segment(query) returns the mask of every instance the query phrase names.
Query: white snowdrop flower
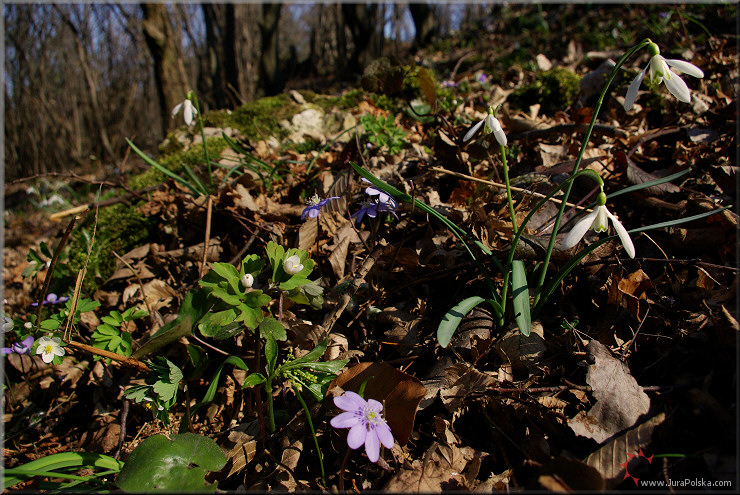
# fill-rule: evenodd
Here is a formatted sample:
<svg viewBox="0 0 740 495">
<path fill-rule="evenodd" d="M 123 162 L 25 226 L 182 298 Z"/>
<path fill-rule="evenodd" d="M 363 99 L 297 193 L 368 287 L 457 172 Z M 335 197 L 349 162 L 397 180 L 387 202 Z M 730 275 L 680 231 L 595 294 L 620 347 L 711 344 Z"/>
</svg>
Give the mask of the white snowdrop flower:
<svg viewBox="0 0 740 495">
<path fill-rule="evenodd" d="M 651 42 L 648 46 L 648 52 L 651 58 L 648 64 L 635 78 L 630 85 L 625 96 L 624 107 L 627 112 L 631 109 L 636 99 L 639 88 L 646 74 L 649 75 L 648 81 L 651 86 L 657 86 L 662 82 L 673 95 L 680 101 L 687 103 L 691 102 L 691 96 L 690 91 L 684 80 L 670 69 L 672 67 L 677 69 L 688 75 L 699 78 L 704 78 L 704 73 L 700 68 L 691 63 L 682 60 L 666 59 L 660 55 L 660 51 L 658 45 Z"/>
<path fill-rule="evenodd" d="M 254 282 L 254 276 L 248 273 L 243 276 L 240 278 L 242 285 L 246 288 L 250 288 L 252 287 Z"/>
<path fill-rule="evenodd" d="M 494 111 L 492 107 L 489 107 L 487 116 L 476 124 L 467 132 L 463 138 L 463 142 L 466 142 L 474 136 L 483 125 L 484 134 L 488 134 L 493 133 L 498 143 L 504 146 L 507 146 L 507 138 L 498 119 L 494 115 Z"/>
<path fill-rule="evenodd" d="M 283 268 L 286 273 L 290 275 L 294 275 L 300 272 L 305 267 L 301 264 L 299 255 L 293 255 L 285 259 L 284 263 Z"/>
<path fill-rule="evenodd" d="M 188 96 L 185 100 L 178 104 L 173 108 L 172 115 L 172 119 L 178 114 L 181 109 L 183 110 L 183 117 L 185 122 L 189 127 L 194 122 L 194 118 L 198 113 L 198 112 L 191 100 L 191 96 L 189 93 Z"/>
<path fill-rule="evenodd" d="M 565 250 L 572 248 L 581 240 L 587 231 L 591 228 L 598 233 L 608 231 L 608 222 L 611 221 L 625 249 L 630 258 L 634 258 L 635 254 L 635 249 L 632 241 L 628 233 L 616 216 L 609 212 L 605 205 L 606 201 L 606 195 L 602 191 L 597 198 L 597 206 L 595 210 L 579 220 L 563 240 L 560 247 Z"/>
<path fill-rule="evenodd" d="M 38 339 L 38 346 L 36 350 L 36 354 L 40 354 L 44 363 L 51 363 L 55 356 L 62 356 L 65 354 L 65 350 L 61 346 L 61 339 L 57 337 L 50 338 L 45 336 Z"/>
</svg>

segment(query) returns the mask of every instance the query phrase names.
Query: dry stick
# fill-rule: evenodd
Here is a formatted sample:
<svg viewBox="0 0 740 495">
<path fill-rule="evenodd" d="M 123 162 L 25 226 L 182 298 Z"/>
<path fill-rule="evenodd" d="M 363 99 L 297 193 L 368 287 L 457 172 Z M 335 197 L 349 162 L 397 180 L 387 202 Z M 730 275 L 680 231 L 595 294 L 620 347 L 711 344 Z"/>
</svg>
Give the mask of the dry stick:
<svg viewBox="0 0 740 495">
<path fill-rule="evenodd" d="M 68 345 L 89 353 L 95 355 L 110 359 L 125 366 L 138 370 L 138 371 L 147 373 L 151 371 L 149 367 L 143 362 L 135 358 L 122 355 L 81 343 L 69 340 Z"/>
<path fill-rule="evenodd" d="M 46 298 L 47 291 L 50 284 L 54 269 L 57 261 L 65 244 L 68 239 L 75 224 L 78 218 L 74 216 L 68 225 L 54 253 L 48 270 L 44 282 L 42 290 L 41 298 L 38 302 L 36 325 L 36 332 L 40 331 L 41 315 L 43 304 Z"/>
<path fill-rule="evenodd" d="M 210 238 L 211 223 L 212 215 L 212 196 L 209 196 L 207 200 L 207 206 L 206 227 L 205 232 L 204 251 L 201 265 L 199 273 L 199 277 L 202 278 L 204 274 L 208 253 L 208 246 Z"/>
<path fill-rule="evenodd" d="M 117 447 L 113 456 L 117 461 L 120 457 L 123 445 L 125 440 L 127 419 L 128 414 L 130 405 L 130 399 L 124 399 L 121 412 L 120 419 L 120 428 L 119 439 Z"/>
<path fill-rule="evenodd" d="M 142 298 L 147 308 L 153 326 L 155 323 L 154 314 L 146 296 L 143 283 L 137 271 L 125 260 L 114 251 L 111 251 L 112 254 L 123 263 L 126 267 L 130 269 L 137 281 L 139 285 L 141 290 Z"/>
<path fill-rule="evenodd" d="M 324 337 L 328 336 L 332 328 L 341 315 L 351 299 L 352 295 L 358 290 L 360 285 L 371 269 L 382 254 L 387 244 L 386 240 L 381 239 L 370 254 L 364 261 L 357 274 L 337 305 L 335 307 L 331 314 L 328 315 L 321 326 L 324 330 Z"/>
<path fill-rule="evenodd" d="M 338 485 L 338 489 L 340 492 L 344 492 L 344 475 L 349 458 L 352 451 L 348 446 L 340 469 Z"/>
<path fill-rule="evenodd" d="M 507 185 L 499 183 L 448 170 L 440 167 L 431 167 L 431 171 L 447 174 L 460 178 L 493 186 L 501 189 L 505 189 Z M 545 198 L 546 195 L 526 189 L 511 186 L 511 191 L 532 195 L 541 198 Z M 566 205 L 575 208 L 588 212 L 591 212 L 592 210 L 567 202 Z M 562 204 L 562 200 L 553 197 L 548 200 Z"/>
<path fill-rule="evenodd" d="M 159 185 L 151 186 L 134 191 L 99 202 L 93 202 L 66 210 L 54 213 L 48 218 L 52 221 L 57 222 L 69 215 L 81 213 L 88 211 L 94 208 L 104 207 L 127 201 L 132 196 L 137 196 L 143 193 L 158 189 L 164 185 L 159 183 Z M 102 185 L 108 185 L 107 183 Z M 115 183 L 114 186 L 118 186 Z"/>
<path fill-rule="evenodd" d="M 515 140 L 538 139 L 553 134 L 569 132 L 586 132 L 588 128 L 588 124 L 565 123 L 567 124 L 560 124 L 544 129 L 536 129 L 520 133 L 513 134 L 509 136 L 509 140 Z M 601 124 L 595 124 L 592 132 L 605 135 L 612 137 L 618 137 L 625 138 L 629 136 L 627 132 L 612 126 Z"/>
</svg>

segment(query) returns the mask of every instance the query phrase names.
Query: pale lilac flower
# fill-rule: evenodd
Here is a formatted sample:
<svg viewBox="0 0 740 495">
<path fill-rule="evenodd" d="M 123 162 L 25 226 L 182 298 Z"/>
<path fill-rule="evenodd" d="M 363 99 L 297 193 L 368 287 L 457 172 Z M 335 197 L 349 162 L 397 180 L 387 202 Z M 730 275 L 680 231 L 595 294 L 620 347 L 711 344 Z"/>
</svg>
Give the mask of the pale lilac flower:
<svg viewBox="0 0 740 495">
<path fill-rule="evenodd" d="M 185 100 L 175 106 L 172 111 L 172 119 L 178 114 L 181 109 L 183 110 L 183 116 L 185 123 L 189 126 L 194 122 L 194 118 L 198 113 L 197 109 L 191 100 L 191 95 L 189 94 Z"/>
<path fill-rule="evenodd" d="M 29 335 L 23 341 L 14 343 L 9 347 L 4 347 L 0 349 L 0 353 L 7 355 L 8 354 L 15 353 L 20 355 L 29 353 L 32 345 L 34 341 L 33 337 Z"/>
<path fill-rule="evenodd" d="M 654 43 L 651 42 L 648 46 L 648 51 L 651 57 L 648 64 L 635 78 L 630 85 L 625 96 L 624 108 L 627 112 L 631 109 L 636 99 L 639 88 L 646 74 L 649 75 L 648 81 L 651 86 L 656 86 L 663 82 L 671 94 L 672 94 L 680 101 L 688 104 L 691 100 L 691 95 L 688 87 L 681 77 L 671 71 L 670 66 L 678 69 L 684 73 L 699 78 L 703 78 L 704 74 L 702 70 L 693 64 L 682 60 L 665 59 L 660 53 L 659 47 Z"/>
<path fill-rule="evenodd" d="M 371 201 L 365 201 L 361 209 L 352 216 L 359 215 L 358 222 L 360 222 L 365 213 L 371 218 L 375 218 L 376 214 L 380 212 L 388 212 L 393 214 L 398 219 L 395 209 L 397 208 L 397 204 L 394 198 L 388 194 L 373 185 L 369 180 L 362 178 L 361 180 L 366 183 L 371 185 L 365 189 L 365 193 L 371 197 Z"/>
<path fill-rule="evenodd" d="M 597 198 L 597 207 L 590 213 L 577 222 L 561 243 L 561 248 L 565 250 L 572 248 L 581 240 L 589 228 L 593 228 L 597 233 L 608 231 L 608 222 L 611 221 L 629 257 L 634 259 L 635 253 L 635 249 L 632 241 L 628 233 L 616 216 L 609 212 L 605 205 L 606 201 L 606 196 L 602 191 Z"/>
<path fill-rule="evenodd" d="M 51 304 L 51 305 L 60 304 L 66 302 L 69 298 L 65 296 L 58 297 L 56 293 L 48 293 L 45 299 L 42 303 L 42 305 Z M 30 305 L 37 308 L 38 302 L 34 302 Z"/>
<path fill-rule="evenodd" d="M 361 222 L 365 215 L 371 218 L 376 218 L 377 214 L 378 203 L 374 201 L 368 200 L 364 200 L 361 204 L 361 208 L 350 217 L 355 218 L 358 223 Z"/>
<path fill-rule="evenodd" d="M 65 352 L 61 345 L 61 339 L 58 337 L 48 338 L 50 337 L 41 337 L 38 341 L 38 346 L 36 350 L 36 354 L 40 354 L 44 363 L 51 363 L 55 356 L 63 356 Z"/>
<path fill-rule="evenodd" d="M 293 255 L 285 259 L 283 266 L 284 272 L 290 275 L 294 275 L 300 272 L 305 267 L 301 264 L 299 255 Z"/>
<path fill-rule="evenodd" d="M 441 83 L 442 87 L 451 88 L 457 87 L 458 85 L 455 81 L 451 80 L 446 80 Z"/>
<path fill-rule="evenodd" d="M 494 117 L 494 112 L 492 107 L 489 107 L 487 116 L 476 124 L 467 132 L 463 138 L 463 142 L 466 142 L 474 136 L 483 125 L 484 134 L 488 134 L 493 133 L 498 143 L 503 146 L 507 146 L 507 138 L 498 119 Z"/>
<path fill-rule="evenodd" d="M 319 216 L 321 207 L 325 205 L 330 201 L 335 199 L 339 199 L 339 197 L 331 197 L 321 200 L 318 195 L 315 194 L 308 202 L 308 206 L 303 210 L 301 217 L 304 221 L 306 217 L 315 218 Z"/>
<path fill-rule="evenodd" d="M 330 421 L 331 426 L 338 428 L 350 428 L 347 438 L 348 446 L 352 449 L 357 449 L 364 444 L 366 453 L 371 462 L 378 462 L 381 444 L 390 450 L 394 444 L 393 435 L 381 413 L 383 406 L 380 402 L 372 399 L 366 401 L 355 392 L 347 391 L 342 395 L 334 398 L 334 404 L 339 408 L 344 411 Z"/>
<path fill-rule="evenodd" d="M 484 83 L 487 81 L 488 77 L 485 73 L 481 73 L 478 77 L 477 79 L 479 83 L 483 84 Z"/>
</svg>

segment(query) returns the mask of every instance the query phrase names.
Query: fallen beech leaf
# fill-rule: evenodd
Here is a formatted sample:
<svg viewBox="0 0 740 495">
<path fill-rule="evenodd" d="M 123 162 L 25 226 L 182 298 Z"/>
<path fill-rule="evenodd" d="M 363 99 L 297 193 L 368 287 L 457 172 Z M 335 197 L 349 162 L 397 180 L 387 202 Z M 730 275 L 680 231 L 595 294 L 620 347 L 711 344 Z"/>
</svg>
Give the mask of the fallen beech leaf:
<svg viewBox="0 0 740 495">
<path fill-rule="evenodd" d="M 364 392 L 364 399 L 374 399 L 384 404 L 383 415 L 392 431 L 395 439 L 402 446 L 407 443 L 413 428 L 416 411 L 420 401 L 424 397 L 426 390 L 421 381 L 384 363 L 360 363 L 350 367 L 331 382 L 329 386 L 329 390 L 336 386 L 346 391 L 358 392 L 363 383 L 367 381 Z"/>
<path fill-rule="evenodd" d="M 599 471 L 606 481 L 606 489 L 611 489 L 624 480 L 625 469 L 625 462 L 631 461 L 626 466 L 628 470 L 641 461 L 636 457 L 629 458 L 628 454 L 636 455 L 650 444 L 654 428 L 665 421 L 665 413 L 659 413 L 654 417 L 606 443 L 600 448 L 588 456 L 583 462 Z"/>
<path fill-rule="evenodd" d="M 491 386 L 497 385 L 498 381 L 490 375 L 481 372 L 471 366 L 461 362 L 450 367 L 445 370 L 445 378 L 447 386 L 440 390 L 440 396 L 446 408 L 454 414 L 460 414 L 463 401 L 468 394 L 475 392 L 485 392 Z"/>
<path fill-rule="evenodd" d="M 510 363 L 513 370 L 533 370 L 546 350 L 544 338 L 544 331 L 541 323 L 536 321 L 531 323 L 531 328 L 529 336 L 524 336 L 516 326 L 510 329 L 496 345 L 495 349 L 504 361 Z"/>
<path fill-rule="evenodd" d="M 641 387 L 630 374 L 628 366 L 612 356 L 608 348 L 596 340 L 592 340 L 586 347 L 588 354 L 593 357 L 594 363 L 589 366 L 587 374 L 587 382 L 591 387 L 596 403 L 587 413 L 581 412 L 574 418 L 568 421 L 569 427 L 578 435 L 591 438 L 600 443 L 617 433 L 634 425 L 640 416 L 648 412 L 650 405 L 650 400 Z"/>
<path fill-rule="evenodd" d="M 576 459 L 571 459 L 563 457 L 559 457 L 551 460 L 541 467 L 537 482 L 546 489 L 557 492 L 588 491 L 602 491 L 605 487 L 605 481 L 598 470 Z"/>
</svg>

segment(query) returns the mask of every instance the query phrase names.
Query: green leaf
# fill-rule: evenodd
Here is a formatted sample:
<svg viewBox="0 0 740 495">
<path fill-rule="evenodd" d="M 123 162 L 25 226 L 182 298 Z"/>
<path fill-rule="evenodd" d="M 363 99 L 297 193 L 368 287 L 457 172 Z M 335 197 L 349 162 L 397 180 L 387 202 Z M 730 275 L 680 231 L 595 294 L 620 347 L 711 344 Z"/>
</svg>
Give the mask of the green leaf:
<svg viewBox="0 0 740 495">
<path fill-rule="evenodd" d="M 113 327 L 118 327 L 122 324 L 122 320 L 116 318 L 112 315 L 113 311 L 112 313 L 111 311 L 111 315 L 108 315 L 101 317 L 101 321 L 104 323 L 109 325 Z"/>
<path fill-rule="evenodd" d="M 229 356 L 217 369 L 213 376 L 205 395 L 202 401 L 193 406 L 190 410 L 191 418 L 200 407 L 213 401 L 216 393 L 221 372 L 226 365 L 232 365 L 248 372 L 248 368 L 241 358 L 234 356 Z"/>
<path fill-rule="evenodd" d="M 229 325 L 235 320 L 237 316 L 234 309 L 229 309 L 223 311 L 212 313 L 205 317 L 198 327 L 202 334 L 207 337 L 211 337 L 215 336 L 221 326 Z"/>
<path fill-rule="evenodd" d="M 272 274 L 272 278 L 275 282 L 279 267 L 282 271 L 282 267 L 285 257 L 285 252 L 284 248 L 273 241 L 269 241 L 266 247 L 266 253 L 273 269 Z"/>
<path fill-rule="evenodd" d="M 93 335 L 98 334 L 108 336 L 114 336 L 119 334 L 120 330 L 113 326 L 104 323 L 99 325 L 96 328 Z"/>
<path fill-rule="evenodd" d="M 210 471 L 218 471 L 225 466 L 227 459 L 220 447 L 210 438 L 190 433 L 186 433 L 172 436 L 171 440 L 162 435 L 149 436 L 131 453 L 116 480 L 116 485 L 123 490 L 129 492 L 170 492 L 215 491 L 216 485 L 205 485 L 205 475 Z"/>
<path fill-rule="evenodd" d="M 517 325 L 521 333 L 525 336 L 529 336 L 531 327 L 530 303 L 528 287 L 526 277 L 526 269 L 523 260 L 514 260 L 512 263 L 512 279 L 511 277 L 513 305 Z"/>
<path fill-rule="evenodd" d="M 298 274 L 296 274 L 287 280 L 279 284 L 280 289 L 286 291 L 291 290 L 297 287 L 309 284 L 311 281 L 307 278 Z M 301 273 L 306 270 L 304 266 L 304 270 L 298 273 Z"/>
<path fill-rule="evenodd" d="M 461 322 L 462 318 L 468 314 L 473 308 L 485 300 L 485 299 L 479 296 L 472 296 L 461 301 L 447 312 L 439 324 L 437 331 L 437 338 L 438 342 L 443 348 L 447 347 L 454 333 Z"/>
<path fill-rule="evenodd" d="M 237 306 L 242 303 L 242 298 L 238 295 L 231 293 L 227 292 L 224 288 L 218 287 L 214 287 L 211 293 L 212 296 L 217 298 L 223 301 L 232 306 Z"/>
<path fill-rule="evenodd" d="M 275 339 L 272 334 L 268 334 L 266 339 L 264 348 L 267 365 L 268 376 L 272 376 L 274 371 L 278 353 L 278 348 L 277 343 Z"/>
<path fill-rule="evenodd" d="M 329 373 L 333 373 L 335 374 L 345 367 L 349 360 L 333 360 L 335 361 L 321 362 L 313 362 L 303 363 L 299 366 L 302 368 L 307 368 L 313 371 Z"/>
<path fill-rule="evenodd" d="M 240 277 L 246 274 L 252 274 L 256 278 L 257 276 L 262 270 L 264 266 L 264 262 L 258 255 L 254 254 L 250 254 L 243 259 L 241 263 Z"/>
<path fill-rule="evenodd" d="M 232 289 L 237 293 L 239 292 L 240 275 L 236 268 L 232 265 L 228 263 L 213 263 L 212 269 L 219 275 L 226 280 L 227 280 Z"/>
<path fill-rule="evenodd" d="M 282 365 L 282 369 L 288 369 L 302 367 L 306 363 L 318 361 L 322 357 L 325 352 L 328 345 L 328 334 L 322 342 L 317 345 L 314 349 L 307 354 L 301 357 L 294 360 L 288 362 Z"/>
<path fill-rule="evenodd" d="M 248 306 L 241 304 L 238 308 L 240 313 L 236 319 L 236 321 L 243 322 L 246 327 L 252 330 L 256 329 L 264 317 L 261 309 Z"/>
<path fill-rule="evenodd" d="M 190 170 L 194 184 L 192 184 L 186 180 L 155 161 L 148 156 L 137 147 L 127 138 L 125 138 L 126 142 L 134 151 L 141 158 L 149 165 L 165 175 L 179 182 L 191 190 L 196 197 L 203 195 L 207 196 L 209 193 L 208 191 L 199 179 L 192 174 L 192 170 Z M 186 166 L 186 172 L 190 169 Z"/>
<path fill-rule="evenodd" d="M 3 488 L 7 490 L 10 487 L 20 482 L 33 478 L 36 472 L 60 472 L 60 474 L 72 468 L 77 470 L 87 468 L 95 468 L 117 472 L 121 470 L 124 465 L 123 461 L 119 461 L 109 456 L 86 452 L 62 452 L 64 453 L 51 454 L 18 466 L 12 470 L 6 468 L 3 479 Z"/>
<path fill-rule="evenodd" d="M 268 334 L 273 336 L 274 340 L 285 341 L 287 338 L 286 329 L 278 320 L 273 317 L 267 317 L 259 324 L 260 332 L 261 337 L 266 338 Z"/>
<path fill-rule="evenodd" d="M 247 388 L 256 386 L 261 384 L 265 382 L 266 378 L 262 374 L 258 373 L 253 373 L 248 375 L 242 385 L 242 388 Z"/>
</svg>

